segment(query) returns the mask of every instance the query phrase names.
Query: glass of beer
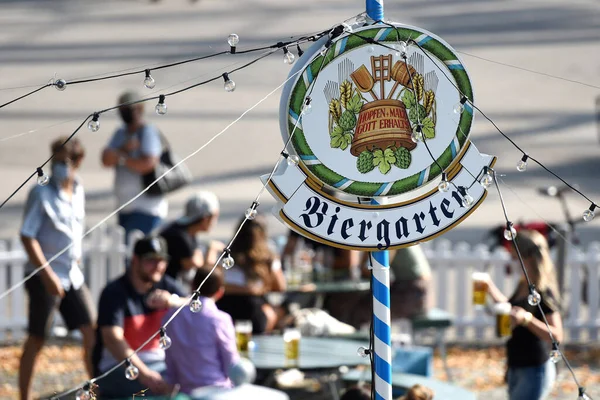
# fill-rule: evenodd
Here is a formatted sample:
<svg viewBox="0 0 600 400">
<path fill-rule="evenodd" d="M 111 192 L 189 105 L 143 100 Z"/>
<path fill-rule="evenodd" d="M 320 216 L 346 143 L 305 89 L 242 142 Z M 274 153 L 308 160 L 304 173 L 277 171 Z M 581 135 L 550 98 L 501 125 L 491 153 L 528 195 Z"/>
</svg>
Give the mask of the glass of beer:
<svg viewBox="0 0 600 400">
<path fill-rule="evenodd" d="M 252 335 L 252 328 L 253 330 L 252 322 L 248 320 L 240 320 L 235 322 L 236 339 L 238 351 L 246 354 L 249 350 L 249 345 L 251 341 Z"/>
<path fill-rule="evenodd" d="M 496 336 L 500 338 L 506 337 L 511 335 L 511 321 L 510 314 L 512 306 L 510 303 L 498 303 L 494 306 L 494 310 L 496 317 Z"/>
<path fill-rule="evenodd" d="M 295 328 L 286 328 L 283 333 L 284 347 L 284 352 L 286 361 L 293 364 L 297 364 L 299 360 L 299 355 L 301 334 L 299 330 Z"/>
<path fill-rule="evenodd" d="M 487 288 L 487 282 L 489 279 L 489 274 L 484 272 L 475 272 L 472 274 L 473 286 L 473 303 L 478 310 L 484 307 L 486 302 Z"/>
</svg>

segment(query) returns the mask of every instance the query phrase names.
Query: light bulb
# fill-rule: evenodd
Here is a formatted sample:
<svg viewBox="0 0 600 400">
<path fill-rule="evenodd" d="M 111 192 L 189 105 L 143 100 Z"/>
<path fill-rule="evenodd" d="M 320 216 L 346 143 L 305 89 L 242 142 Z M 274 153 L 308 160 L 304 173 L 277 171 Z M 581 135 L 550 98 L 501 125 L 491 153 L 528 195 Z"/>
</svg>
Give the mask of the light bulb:
<svg viewBox="0 0 600 400">
<path fill-rule="evenodd" d="M 461 114 L 464 110 L 464 106 L 467 100 L 468 99 L 464 96 L 462 96 L 458 103 L 455 104 L 453 110 L 455 114 Z"/>
<path fill-rule="evenodd" d="M 257 214 L 257 210 L 253 207 L 249 207 L 246 211 L 245 214 L 246 219 L 250 220 L 254 220 L 255 219 Z"/>
<path fill-rule="evenodd" d="M 416 130 L 412 132 L 411 136 L 411 140 L 415 143 L 417 143 L 423 140 L 423 135 L 421 131 L 420 130 Z"/>
<path fill-rule="evenodd" d="M 42 168 L 38 167 L 37 170 L 37 184 L 41 186 L 46 186 L 49 182 L 49 176 L 43 172 Z"/>
<path fill-rule="evenodd" d="M 304 103 L 302 107 L 302 114 L 307 115 L 305 114 L 310 114 L 312 111 L 312 104 L 311 106 L 312 100 L 310 96 L 307 96 Z"/>
<path fill-rule="evenodd" d="M 237 45 L 239 42 L 239 37 L 237 34 L 233 33 L 229 35 L 227 41 L 230 46 L 233 47 L 237 46 Z"/>
<path fill-rule="evenodd" d="M 348 33 L 352 33 L 353 31 L 352 27 L 347 23 L 342 23 L 343 28 L 344 32 Z"/>
<path fill-rule="evenodd" d="M 99 115 L 98 113 L 94 113 L 92 120 L 91 119 L 88 123 L 88 129 L 93 132 L 97 132 L 100 128 Z"/>
<path fill-rule="evenodd" d="M 357 349 L 357 353 L 360 357 L 365 358 L 366 358 L 369 356 L 370 352 L 371 351 L 363 346 L 361 346 Z"/>
<path fill-rule="evenodd" d="M 527 300 L 529 305 L 533 306 L 537 306 L 540 304 L 541 300 L 541 296 L 539 292 L 537 290 L 533 289 L 532 289 L 529 295 Z"/>
<path fill-rule="evenodd" d="M 589 222 L 592 221 L 595 215 L 595 210 L 596 206 L 593 202 L 592 205 L 588 208 L 590 209 L 585 210 L 583 214 L 583 219 L 585 222 Z"/>
<path fill-rule="evenodd" d="M 463 206 L 467 208 L 471 206 L 472 205 L 474 201 L 473 197 L 469 194 L 465 188 L 461 186 L 461 187 L 458 188 L 460 195 L 461 193 L 462 202 Z"/>
<path fill-rule="evenodd" d="M 223 73 L 224 85 L 224 87 L 225 91 L 229 92 L 233 92 L 235 90 L 236 86 L 235 82 L 230 79 L 227 73 Z"/>
<path fill-rule="evenodd" d="M 578 389 L 579 397 L 578 395 L 578 400 L 591 400 L 591 399 L 585 392 L 585 388 L 583 387 L 579 387 Z"/>
<path fill-rule="evenodd" d="M 527 165 L 528 155 L 524 154 L 521 159 L 517 164 L 517 167 L 516 167 L 519 172 L 523 172 L 526 171 L 527 167 Z"/>
<path fill-rule="evenodd" d="M 139 375 L 139 369 L 133 365 L 130 361 L 128 361 L 128 365 L 125 371 L 125 375 L 126 379 L 131 380 L 133 380 L 132 381 L 137 379 Z"/>
<path fill-rule="evenodd" d="M 517 234 L 517 232 L 512 223 L 508 223 L 506 228 L 504 231 L 504 237 L 507 241 L 511 241 L 516 238 Z"/>
<path fill-rule="evenodd" d="M 304 52 L 299 45 L 300 44 L 295 45 L 297 46 L 297 49 L 298 57 L 303 57 L 301 56 L 305 53 Z"/>
<path fill-rule="evenodd" d="M 438 191 L 442 193 L 445 193 L 449 191 L 450 187 L 450 185 L 447 179 L 447 175 L 444 171 L 442 174 L 442 179 L 438 185 Z"/>
<path fill-rule="evenodd" d="M 172 340 L 171 339 L 166 333 L 165 329 L 163 328 L 162 327 L 160 334 L 159 345 L 162 350 L 166 350 L 170 348 L 172 344 Z"/>
<path fill-rule="evenodd" d="M 362 13 L 357 16 L 355 21 L 356 21 L 357 24 L 365 24 L 367 20 L 366 15 L 365 13 Z"/>
<path fill-rule="evenodd" d="M 67 83 L 64 79 L 56 79 L 53 84 L 56 89 L 60 91 L 64 91 L 66 89 Z"/>
<path fill-rule="evenodd" d="M 226 254 L 228 255 L 223 259 L 222 264 L 223 268 L 227 270 L 233 267 L 235 263 L 235 262 L 233 258 L 230 254 Z"/>
<path fill-rule="evenodd" d="M 92 398 L 92 396 L 90 392 L 87 388 L 82 388 L 77 391 L 75 396 L 76 400 L 91 400 Z"/>
<path fill-rule="evenodd" d="M 159 98 L 159 100 L 156 106 L 155 105 L 155 110 L 158 115 L 165 115 L 167 112 L 167 106 L 164 101 L 165 101 L 165 95 L 160 95 Z"/>
<path fill-rule="evenodd" d="M 295 60 L 295 55 L 292 53 L 286 48 L 284 48 L 284 58 L 283 60 L 285 64 L 293 64 Z"/>
<path fill-rule="evenodd" d="M 192 313 L 196 313 L 200 312 L 203 306 L 202 302 L 200 300 L 196 294 L 191 301 L 189 305 L 189 308 Z"/>
<path fill-rule="evenodd" d="M 403 56 L 403 58 L 406 54 L 408 50 L 408 46 L 406 42 L 404 41 L 400 41 L 398 44 L 400 52 Z"/>
<path fill-rule="evenodd" d="M 147 69 L 145 71 L 145 78 L 143 83 L 145 87 L 149 89 L 153 89 L 156 85 L 156 83 L 153 77 L 151 76 L 150 71 L 151 70 Z"/>
<path fill-rule="evenodd" d="M 550 352 L 549 356 L 551 361 L 556 364 L 557 363 L 559 362 L 561 358 L 561 354 L 558 348 L 553 348 Z"/>
<path fill-rule="evenodd" d="M 298 165 L 299 161 L 299 157 L 296 155 L 289 155 L 287 159 L 287 163 L 289 166 L 293 166 Z"/>
<path fill-rule="evenodd" d="M 489 169 L 486 169 L 486 170 L 480 181 L 481 185 L 485 188 L 488 188 L 493 182 L 493 178 L 491 174 L 489 173 Z"/>
</svg>

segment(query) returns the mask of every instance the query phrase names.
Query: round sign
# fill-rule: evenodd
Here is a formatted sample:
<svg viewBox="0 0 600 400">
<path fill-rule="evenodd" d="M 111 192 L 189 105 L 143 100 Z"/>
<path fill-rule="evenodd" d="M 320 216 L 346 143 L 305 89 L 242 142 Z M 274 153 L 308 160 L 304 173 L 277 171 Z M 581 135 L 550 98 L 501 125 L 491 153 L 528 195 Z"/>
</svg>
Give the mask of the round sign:
<svg viewBox="0 0 600 400">
<path fill-rule="evenodd" d="M 281 114 L 286 116 L 286 123 L 281 125 L 285 141 L 293 131 L 292 144 L 299 157 L 302 168 L 312 178 L 332 188 L 353 195 L 371 197 L 397 195 L 421 188 L 452 166 L 460 157 L 467 141 L 473 117 L 471 106 L 460 103 L 463 95 L 473 101 L 473 92 L 467 72 L 453 49 L 444 41 L 431 33 L 419 28 L 402 25 L 374 25 L 356 29 L 337 38 L 326 52 L 316 54 L 324 43 L 316 43 L 304 58 L 305 63 L 295 67 L 295 71 L 301 70 L 296 79 L 291 81 L 282 102 Z M 306 96 L 311 96 L 312 112 L 299 118 Z M 370 39 L 395 49 L 387 48 L 376 43 L 368 43 Z"/>
</svg>

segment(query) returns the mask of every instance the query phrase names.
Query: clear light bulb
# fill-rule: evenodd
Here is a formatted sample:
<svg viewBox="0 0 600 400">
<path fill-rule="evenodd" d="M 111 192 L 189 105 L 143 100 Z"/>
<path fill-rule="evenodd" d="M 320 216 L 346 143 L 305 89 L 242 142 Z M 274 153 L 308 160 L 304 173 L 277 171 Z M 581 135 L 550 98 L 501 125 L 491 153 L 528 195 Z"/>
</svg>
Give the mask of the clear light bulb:
<svg viewBox="0 0 600 400">
<path fill-rule="evenodd" d="M 341 25 L 343 26 L 344 30 L 344 32 L 348 33 L 352 33 L 353 31 L 352 27 L 347 23 L 342 23 Z"/>
<path fill-rule="evenodd" d="M 551 361 L 556 364 L 557 363 L 559 362 L 561 358 L 561 354 L 559 350 L 557 348 L 553 348 L 550 352 L 549 356 Z"/>
<path fill-rule="evenodd" d="M 298 165 L 299 161 L 299 157 L 296 155 L 289 155 L 287 158 L 287 163 L 289 166 L 293 166 Z"/>
<path fill-rule="evenodd" d="M 53 84 L 56 89 L 60 91 L 64 91 L 65 90 L 67 86 L 67 82 L 63 79 L 57 79 Z"/>
<path fill-rule="evenodd" d="M 357 354 L 361 357 L 363 358 L 367 358 L 368 357 L 370 353 L 369 349 L 365 348 L 364 346 L 360 346 L 357 350 Z"/>
<path fill-rule="evenodd" d="M 164 95 L 160 95 L 159 97 L 159 101 L 155 107 L 155 112 L 159 115 L 164 115 L 166 114 L 168 109 L 166 104 L 165 103 L 165 97 Z"/>
<path fill-rule="evenodd" d="M 366 15 L 365 13 L 360 13 L 356 18 L 356 23 L 359 24 L 365 24 L 367 20 Z"/>
<path fill-rule="evenodd" d="M 484 188 L 488 188 L 493 182 L 493 178 L 491 174 L 490 174 L 488 170 L 486 170 L 480 181 L 481 184 Z"/>
<path fill-rule="evenodd" d="M 203 306 L 202 302 L 201 301 L 198 297 L 199 296 L 194 296 L 189 305 L 189 308 L 192 313 L 196 313 L 200 312 Z"/>
<path fill-rule="evenodd" d="M 421 131 L 418 131 L 416 130 L 412 132 L 411 136 L 411 140 L 415 143 L 417 143 L 423 140 L 423 135 Z"/>
<path fill-rule="evenodd" d="M 312 104 L 312 100 L 309 95 L 305 100 L 305 101 L 302 107 L 302 114 L 307 115 L 305 114 L 310 114 L 312 111 L 312 107 L 311 102 Z"/>
<path fill-rule="evenodd" d="M 126 379 L 131 380 L 133 380 L 132 381 L 137 379 L 139 375 L 139 369 L 129 362 L 128 361 L 128 365 L 125 371 L 125 375 Z"/>
<path fill-rule="evenodd" d="M 85 388 L 82 388 L 77 391 L 75 396 L 76 400 L 91 400 L 92 398 L 92 396 L 89 390 Z"/>
<path fill-rule="evenodd" d="M 257 214 L 257 210 L 253 207 L 249 207 L 246 211 L 245 213 L 245 217 L 249 220 L 253 220 L 256 218 Z"/>
<path fill-rule="evenodd" d="M 585 392 L 585 388 L 581 387 L 579 387 L 578 391 L 579 393 L 578 400 L 591 400 L 591 399 Z"/>
<path fill-rule="evenodd" d="M 97 132 L 100 129 L 99 114 L 95 113 L 93 117 L 88 123 L 88 129 L 93 132 Z"/>
<path fill-rule="evenodd" d="M 406 42 L 404 41 L 400 41 L 398 44 L 401 55 L 402 54 L 406 55 L 406 54 L 408 51 L 408 46 Z"/>
<path fill-rule="evenodd" d="M 583 214 L 583 219 L 585 222 L 589 222 L 592 221 L 595 216 L 595 211 L 596 205 L 594 204 L 592 204 L 589 209 L 585 210 Z"/>
<path fill-rule="evenodd" d="M 438 185 L 438 191 L 442 193 L 445 193 L 449 191 L 450 187 L 450 183 L 448 182 L 447 175 L 444 171 L 442 174 L 442 177 L 440 182 Z"/>
<path fill-rule="evenodd" d="M 235 90 L 236 86 L 235 82 L 230 79 L 227 73 L 224 73 L 223 75 L 224 83 L 224 87 L 225 91 L 229 92 L 233 92 Z"/>
<path fill-rule="evenodd" d="M 239 42 L 239 37 L 237 34 L 233 33 L 229 35 L 227 41 L 230 46 L 233 47 L 237 46 L 237 45 Z"/>
<path fill-rule="evenodd" d="M 145 78 L 143 83 L 145 87 L 149 89 L 153 89 L 156 85 L 156 83 L 153 77 L 151 76 L 150 71 L 151 70 L 147 69 L 145 71 Z"/>
<path fill-rule="evenodd" d="M 223 259 L 222 264 L 223 268 L 227 270 L 233 267 L 235 263 L 235 262 L 233 258 L 230 254 L 226 254 L 228 255 Z"/>
<path fill-rule="evenodd" d="M 455 114 L 460 114 L 463 112 L 465 107 L 464 106 L 467 100 L 467 98 L 463 96 L 459 101 L 459 102 L 454 105 L 453 110 Z"/>
<path fill-rule="evenodd" d="M 516 238 L 517 234 L 517 232 L 513 225 L 512 224 L 508 224 L 510 225 L 504 230 L 504 237 L 507 241 L 511 241 Z"/>
<path fill-rule="evenodd" d="M 518 162 L 516 167 L 519 172 L 523 172 L 527 170 L 527 161 L 528 157 L 527 155 L 523 155 L 523 156 L 519 162 Z"/>
<path fill-rule="evenodd" d="M 171 338 L 167 335 L 165 330 L 163 329 L 162 329 L 160 334 L 159 345 L 162 350 L 166 350 L 170 348 L 172 344 L 172 342 Z"/>
<path fill-rule="evenodd" d="M 461 190 L 458 191 L 462 193 L 461 194 L 462 202 L 463 206 L 467 208 L 473 205 L 474 201 L 473 197 L 470 195 L 464 187 L 462 187 Z"/>
<path fill-rule="evenodd" d="M 533 306 L 537 306 L 540 304 L 541 300 L 541 296 L 539 292 L 537 290 L 533 289 L 532 289 L 530 295 L 529 293 L 528 298 L 527 300 L 529 305 Z"/>
<path fill-rule="evenodd" d="M 289 64 L 290 65 L 294 63 L 295 59 L 295 55 L 286 48 L 284 48 L 284 56 L 283 60 L 285 64 Z"/>
<path fill-rule="evenodd" d="M 46 186 L 49 182 L 50 179 L 48 175 L 43 172 L 42 168 L 37 168 L 37 184 L 41 186 Z"/>
</svg>

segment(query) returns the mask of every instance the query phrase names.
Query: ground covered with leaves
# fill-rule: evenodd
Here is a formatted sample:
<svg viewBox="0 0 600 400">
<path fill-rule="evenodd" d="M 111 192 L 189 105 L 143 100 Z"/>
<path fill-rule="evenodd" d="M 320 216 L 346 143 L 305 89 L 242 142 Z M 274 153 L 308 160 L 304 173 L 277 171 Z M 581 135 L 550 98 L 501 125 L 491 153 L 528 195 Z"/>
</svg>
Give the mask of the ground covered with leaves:
<svg viewBox="0 0 600 400">
<path fill-rule="evenodd" d="M 500 347 L 473 348 L 451 347 L 448 351 L 448 362 L 455 384 L 477 393 L 479 399 L 499 400 L 507 398 L 504 377 L 505 366 L 504 349 Z M 69 342 L 54 342 L 44 348 L 39 357 L 34 384 L 35 396 L 51 395 L 83 383 L 86 379 L 81 360 L 81 349 L 78 344 Z M 574 368 L 577 376 L 592 398 L 600 399 L 600 348 L 568 349 L 566 354 Z M 20 345 L 0 347 L 0 399 L 14 399 L 18 397 L 18 387 L 17 383 L 19 359 L 21 352 Z M 577 389 L 567 368 L 560 362 L 558 380 L 550 399 L 577 399 Z M 447 380 L 441 359 L 436 355 L 434 362 L 434 370 L 437 379 Z"/>
</svg>

